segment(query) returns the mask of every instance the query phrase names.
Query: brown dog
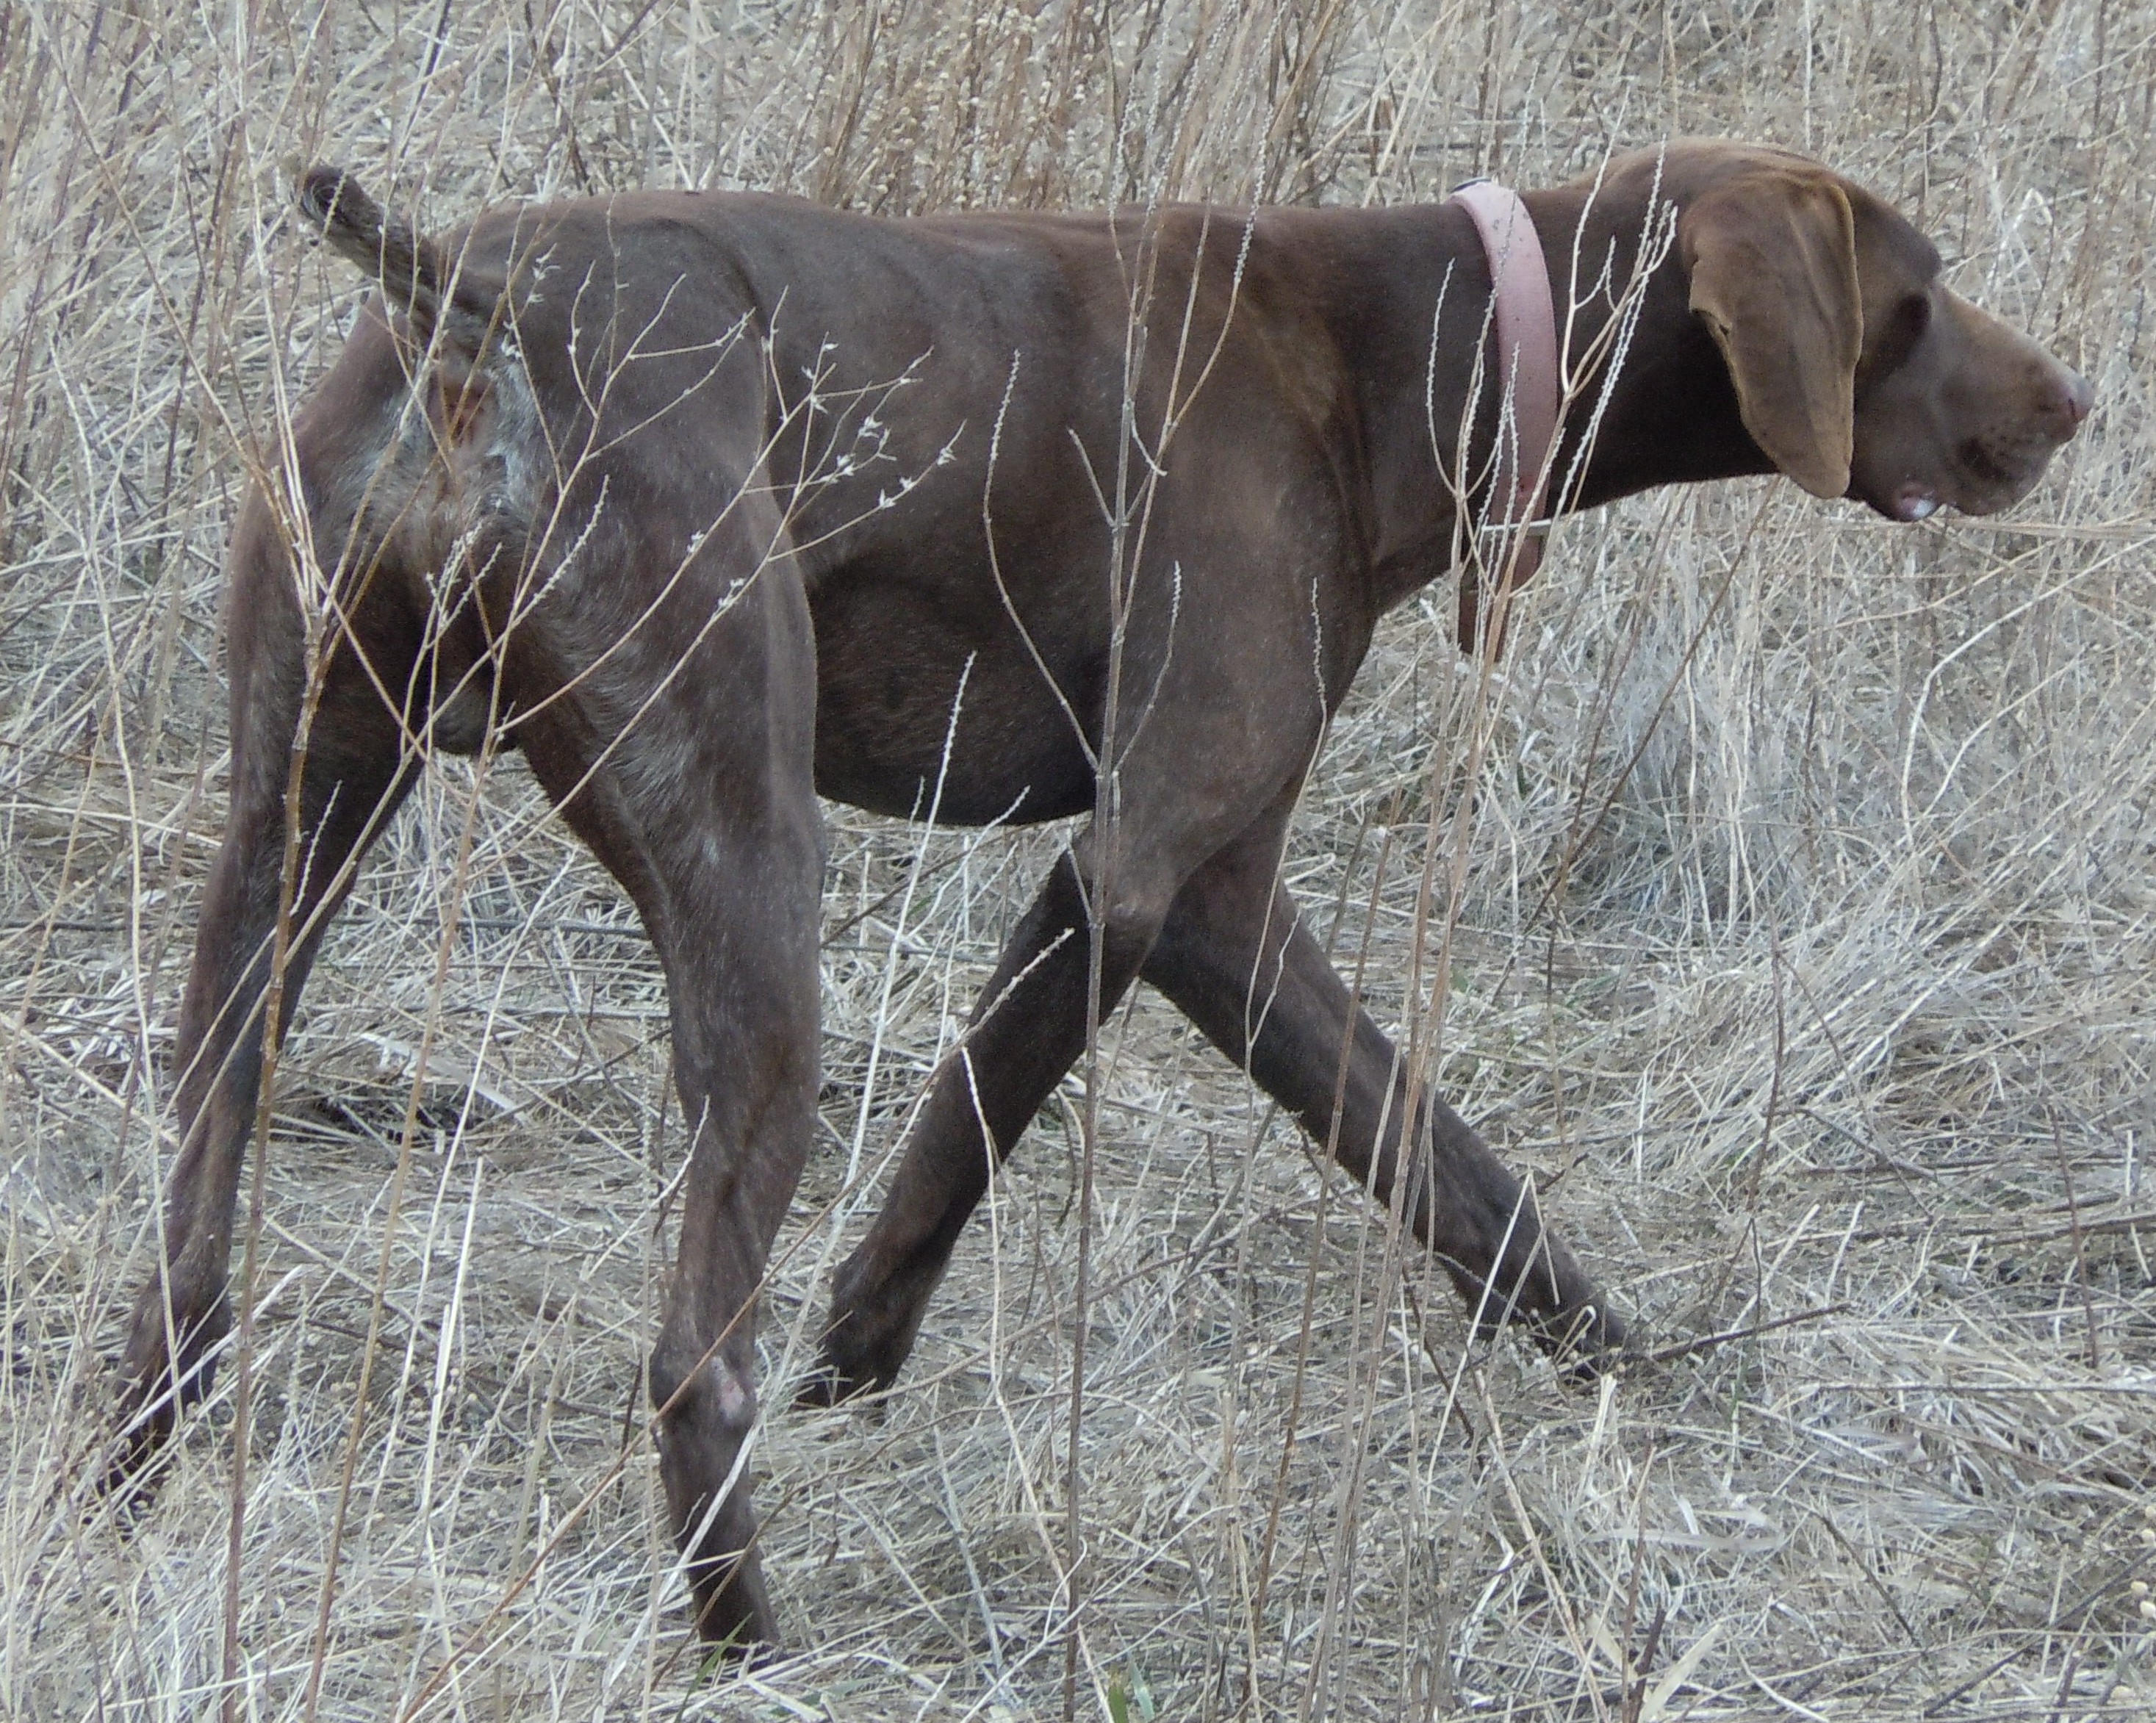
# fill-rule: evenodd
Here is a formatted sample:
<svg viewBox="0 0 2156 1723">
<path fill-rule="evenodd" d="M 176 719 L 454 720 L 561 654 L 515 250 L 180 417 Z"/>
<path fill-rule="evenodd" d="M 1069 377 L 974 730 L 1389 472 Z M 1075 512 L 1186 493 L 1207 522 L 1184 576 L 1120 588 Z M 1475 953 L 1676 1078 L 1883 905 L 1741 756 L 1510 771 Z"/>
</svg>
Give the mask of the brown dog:
<svg viewBox="0 0 2156 1723">
<path fill-rule="evenodd" d="M 963 215 L 886 222 L 771 197 L 660 192 L 501 209 L 438 243 L 386 222 L 349 181 L 318 169 L 302 187 L 308 213 L 386 285 L 292 431 L 291 459 L 244 508 L 231 551 L 231 814 L 204 905 L 179 1033 L 181 1139 L 159 1271 L 142 1295 L 124 1363 L 129 1477 L 205 1383 L 221 1336 L 237 1179 L 257 1110 L 264 1036 L 288 1022 L 324 922 L 429 750 L 512 745 L 636 904 L 667 972 L 680 1096 L 693 1127 L 677 1278 L 649 1371 L 665 1486 L 707 1635 L 772 1636 L 738 1459 L 753 1420 L 753 1298 L 810 1141 L 816 1091 L 819 833 L 814 793 L 952 823 L 1094 815 L 1050 875 L 988 986 L 963 1052 L 935 1080 L 881 1217 L 839 1274 L 816 1397 L 890 1383 L 989 1172 L 1081 1051 L 1090 1022 L 1142 975 L 1405 1218 L 1489 1324 L 1515 1310 L 1547 1345 L 1593 1358 L 1621 1345 L 1621 1328 L 1473 1130 L 1416 1085 L 1301 926 L 1277 875 L 1284 829 L 1317 744 L 1385 610 L 1455 566 L 1501 422 L 1496 390 L 1480 388 L 1491 269 L 1459 208 Z M 1907 520 L 1943 505 L 1987 514 L 2022 496 L 2090 407 L 2082 380 L 1942 285 L 1933 246 L 1876 197 L 1794 155 L 1696 141 L 1620 159 L 1602 175 L 1527 200 L 1579 367 L 1554 462 L 1563 507 L 1588 507 L 1656 485 L 1771 471 Z"/>
</svg>

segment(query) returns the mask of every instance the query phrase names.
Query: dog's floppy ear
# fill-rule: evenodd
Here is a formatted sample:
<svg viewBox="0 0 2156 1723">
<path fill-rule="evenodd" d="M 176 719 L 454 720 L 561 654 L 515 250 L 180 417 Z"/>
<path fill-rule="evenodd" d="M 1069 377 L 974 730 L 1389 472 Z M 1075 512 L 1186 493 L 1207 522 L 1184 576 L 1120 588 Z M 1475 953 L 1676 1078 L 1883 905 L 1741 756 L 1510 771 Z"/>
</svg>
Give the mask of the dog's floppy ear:
<svg viewBox="0 0 2156 1723">
<path fill-rule="evenodd" d="M 1840 497 L 1848 488 L 1852 454 L 1854 378 L 1864 335 L 1852 213 L 1845 192 L 1828 175 L 1777 169 L 1733 177 L 1691 203 L 1679 223 L 1679 249 L 1690 273 L 1690 305 L 1709 328 L 1732 373 L 1744 427 L 1779 469 L 1815 496 Z"/>
</svg>

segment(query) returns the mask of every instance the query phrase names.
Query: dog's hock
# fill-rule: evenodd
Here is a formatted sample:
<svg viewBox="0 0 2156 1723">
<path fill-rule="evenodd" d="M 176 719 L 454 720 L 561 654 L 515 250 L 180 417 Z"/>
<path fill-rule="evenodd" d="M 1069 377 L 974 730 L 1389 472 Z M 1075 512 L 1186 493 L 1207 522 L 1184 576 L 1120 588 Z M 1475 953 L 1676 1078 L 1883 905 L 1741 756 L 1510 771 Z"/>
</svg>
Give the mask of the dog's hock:
<svg viewBox="0 0 2156 1723">
<path fill-rule="evenodd" d="M 706 1368 L 711 1377 L 715 1401 L 721 1422 L 730 1428 L 745 1429 L 753 1423 L 756 1412 L 756 1397 L 753 1387 L 743 1372 L 730 1367 L 724 1361 L 715 1359 Z"/>
<path fill-rule="evenodd" d="M 665 1413 L 660 1425 L 663 1434 L 669 1423 L 685 1428 L 707 1424 L 737 1441 L 746 1436 L 757 1421 L 757 1401 L 752 1377 L 739 1362 L 723 1355 L 713 1356 L 685 1372 L 665 1356 L 675 1347 L 664 1341 L 651 1361 L 650 1394 L 654 1410 Z"/>
</svg>

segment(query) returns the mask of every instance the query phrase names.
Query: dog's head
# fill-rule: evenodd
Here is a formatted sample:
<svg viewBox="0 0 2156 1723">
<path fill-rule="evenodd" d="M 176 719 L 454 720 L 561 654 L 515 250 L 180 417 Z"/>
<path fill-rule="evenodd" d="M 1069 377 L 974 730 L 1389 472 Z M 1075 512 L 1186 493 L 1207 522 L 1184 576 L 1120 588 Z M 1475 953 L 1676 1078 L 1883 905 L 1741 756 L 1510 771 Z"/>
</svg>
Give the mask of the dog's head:
<svg viewBox="0 0 2156 1723">
<path fill-rule="evenodd" d="M 2093 402 L 2089 384 L 2030 340 L 1944 286 L 1933 244 L 1882 200 L 1807 158 L 1779 150 L 1686 139 L 1661 156 L 1665 192 L 1680 208 L 1674 259 L 1688 273 L 1690 304 L 1726 359 L 1745 429 L 1777 468 L 1816 496 L 1852 496 L 1892 519 L 1915 521 L 1948 505 L 1972 515 L 1997 513 L 2030 492 L 2056 450 L 2075 434 Z M 1642 151 L 1625 166 L 1650 170 L 1658 152 Z"/>
</svg>

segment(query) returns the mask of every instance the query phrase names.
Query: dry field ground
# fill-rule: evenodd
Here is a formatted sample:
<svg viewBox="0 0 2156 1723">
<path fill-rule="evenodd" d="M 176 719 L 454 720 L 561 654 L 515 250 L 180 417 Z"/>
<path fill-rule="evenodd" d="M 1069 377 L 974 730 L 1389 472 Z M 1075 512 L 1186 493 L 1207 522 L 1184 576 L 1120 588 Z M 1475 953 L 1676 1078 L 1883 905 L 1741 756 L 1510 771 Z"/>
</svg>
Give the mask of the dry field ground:
<svg viewBox="0 0 2156 1723">
<path fill-rule="evenodd" d="M 2148 0 L 0 4 L 0 1715 L 245 1718 L 1026 1718 L 1063 1715 L 1072 1625 L 1063 1570 L 1079 1245 L 1090 1234 L 1075 1710 L 1129 1718 L 2124 1718 L 2156 1715 L 2156 9 Z M 222 1654 L 233 1521 L 234 1371 L 188 1428 L 162 1500 L 131 1529 L 90 1490 L 125 1304 L 169 1160 L 171 1023 L 226 773 L 218 614 L 221 544 L 278 418 L 332 353 L 360 298 L 285 215 L 275 164 L 289 151 L 362 170 L 431 224 L 489 198 L 639 186 L 759 187 L 887 212 L 1115 198 L 1400 202 L 1481 169 L 1532 185 L 1579 170 L 1614 144 L 1723 132 L 1807 147 L 1897 199 L 1938 238 L 1964 290 L 2049 342 L 2095 380 L 2100 412 L 2010 517 L 1897 529 L 1778 481 L 1648 496 L 1558 534 L 1500 687 L 1475 711 L 1441 591 L 1389 623 L 1332 736 L 1290 858 L 1302 898 L 1385 1022 L 1436 1027 L 1439 1083 L 1523 1171 L 1661 1350 L 1599 1392 L 1508 1342 L 1482 1351 L 1369 1208 L 1158 1000 L 1142 996 L 1104 1030 L 1090 1223 L 1077 1203 L 1086 1100 L 1075 1080 L 1044 1114 L 963 1246 L 902 1391 L 879 1414 L 788 1406 L 831 1267 L 861 1233 L 923 1074 L 945 1044 L 1061 833 L 937 833 L 831 808 L 823 1138 L 783 1237 L 762 1334 L 767 1420 L 759 1438 L 773 1588 L 799 1656 L 752 1674 L 701 1664 L 665 1541 L 639 1360 L 653 1335 L 680 1137 L 655 966 L 623 900 L 512 763 L 493 772 L 438 980 L 446 889 L 474 790 L 466 769 L 435 772 L 338 924 L 280 1075 L 256 1279 L 258 1385 L 240 1517 L 238 1659 Z M 1463 890 L 1417 958 L 1416 901 L 1465 843 Z M 341 1479 L 350 1490 L 333 1610 L 320 1612 Z M 354 1449 L 353 1398 L 378 1296 L 372 1402 Z M 392 1218 L 392 1175 L 418 1084 L 408 1179 Z"/>
</svg>

